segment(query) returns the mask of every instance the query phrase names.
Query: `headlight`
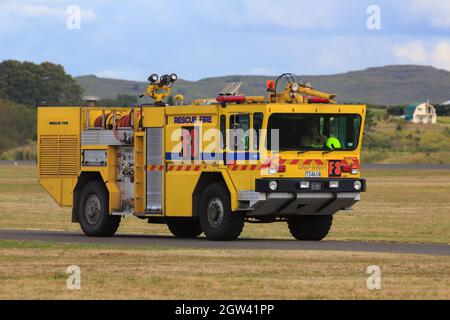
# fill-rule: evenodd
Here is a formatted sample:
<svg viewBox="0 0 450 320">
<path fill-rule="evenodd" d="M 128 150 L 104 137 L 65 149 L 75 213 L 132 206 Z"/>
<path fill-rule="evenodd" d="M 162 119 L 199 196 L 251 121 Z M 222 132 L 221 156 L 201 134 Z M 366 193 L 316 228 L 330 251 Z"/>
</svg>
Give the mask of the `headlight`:
<svg viewBox="0 0 450 320">
<path fill-rule="evenodd" d="M 294 82 L 291 87 L 292 91 L 294 92 L 298 92 L 299 90 L 299 84 Z"/>
<path fill-rule="evenodd" d="M 303 189 L 309 189 L 310 187 L 310 182 L 306 181 L 301 181 L 300 184 L 300 188 Z"/>
<path fill-rule="evenodd" d="M 338 189 L 339 187 L 339 182 L 337 181 L 330 181 L 329 186 L 329 188 L 334 189 Z"/>
<path fill-rule="evenodd" d="M 170 77 L 171 82 L 176 82 L 178 78 L 176 74 L 171 74 Z"/>
<path fill-rule="evenodd" d="M 276 181 L 272 181 L 269 183 L 269 187 L 272 191 L 276 191 L 278 187 L 278 183 Z"/>
<path fill-rule="evenodd" d="M 360 181 L 355 181 L 354 184 L 355 191 L 356 190 L 358 191 L 362 189 L 362 183 Z"/>
</svg>

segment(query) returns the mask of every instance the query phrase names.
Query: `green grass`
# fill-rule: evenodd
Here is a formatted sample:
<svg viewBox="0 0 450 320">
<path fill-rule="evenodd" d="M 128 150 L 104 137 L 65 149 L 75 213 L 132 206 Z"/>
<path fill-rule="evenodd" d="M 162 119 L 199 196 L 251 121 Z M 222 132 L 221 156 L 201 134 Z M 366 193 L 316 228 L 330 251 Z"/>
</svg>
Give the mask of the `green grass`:
<svg viewBox="0 0 450 320">
<path fill-rule="evenodd" d="M 438 123 L 443 124 L 450 125 L 450 117 L 438 117 Z"/>
<path fill-rule="evenodd" d="M 9 242 L 0 241 L 0 299 L 215 299 L 433 299 L 450 299 L 450 289 L 449 257 L 436 256 L 346 252 L 258 250 L 220 250 L 196 249 L 168 250 L 92 248 L 77 245 Z M 367 275 L 366 270 L 369 265 L 378 265 L 381 269 L 382 290 L 371 291 L 366 288 Z M 67 269 L 72 264 L 81 268 L 81 290 L 70 290 L 66 289 Z"/>
<path fill-rule="evenodd" d="M 362 161 L 366 163 L 408 163 L 431 164 L 450 164 L 450 122 L 447 122 L 447 118 L 442 118 L 436 125 L 409 124 L 400 119 L 384 120 L 377 121 L 375 126 L 371 132 L 366 132 L 367 136 L 366 139 L 371 142 L 366 144 L 362 154 Z"/>
<path fill-rule="evenodd" d="M 159 250 L 186 250 L 186 248 L 175 248 L 167 246 L 143 245 L 124 245 L 106 244 L 84 243 L 65 243 L 42 241 L 31 241 L 9 240 L 0 240 L 0 249 L 39 249 L 52 250 L 56 249 L 67 250 L 132 250 L 152 250 L 150 251 Z"/>
</svg>

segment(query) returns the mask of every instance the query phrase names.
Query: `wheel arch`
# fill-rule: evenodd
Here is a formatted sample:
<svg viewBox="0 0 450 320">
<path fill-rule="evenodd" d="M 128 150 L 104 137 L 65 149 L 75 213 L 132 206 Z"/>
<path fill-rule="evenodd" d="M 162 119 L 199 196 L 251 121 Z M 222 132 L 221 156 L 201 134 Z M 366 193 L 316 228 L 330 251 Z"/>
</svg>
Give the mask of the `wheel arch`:
<svg viewBox="0 0 450 320">
<path fill-rule="evenodd" d="M 229 178 L 229 176 L 227 180 L 224 176 L 222 172 L 203 172 L 200 177 L 194 190 L 192 197 L 192 204 L 193 208 L 192 209 L 193 217 L 199 217 L 199 204 L 201 195 L 206 188 L 210 185 L 214 183 L 221 183 L 226 186 L 226 189 L 230 197 L 231 201 L 231 206 L 234 210 L 234 205 L 233 198 L 236 199 L 236 192 L 234 187 Z"/>
<path fill-rule="evenodd" d="M 84 186 L 88 183 L 92 181 L 96 181 L 96 180 L 101 182 L 105 185 L 105 189 L 107 189 L 106 185 L 100 173 L 101 172 L 82 172 L 78 178 L 78 180 L 73 192 L 73 197 L 72 218 L 72 222 L 75 223 L 79 223 L 78 213 L 79 207 L 79 203 L 81 192 Z"/>
</svg>

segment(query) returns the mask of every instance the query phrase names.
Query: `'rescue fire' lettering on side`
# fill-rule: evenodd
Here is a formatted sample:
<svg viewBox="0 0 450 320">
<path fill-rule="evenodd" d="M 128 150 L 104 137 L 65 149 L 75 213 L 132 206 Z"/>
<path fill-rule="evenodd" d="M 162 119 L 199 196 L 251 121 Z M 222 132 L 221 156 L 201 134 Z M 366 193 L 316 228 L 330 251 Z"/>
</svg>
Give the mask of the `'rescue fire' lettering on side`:
<svg viewBox="0 0 450 320">
<path fill-rule="evenodd" d="M 211 124 L 212 122 L 212 116 L 201 115 L 199 116 L 178 116 L 174 117 L 174 124 L 187 124 L 204 123 Z"/>
</svg>

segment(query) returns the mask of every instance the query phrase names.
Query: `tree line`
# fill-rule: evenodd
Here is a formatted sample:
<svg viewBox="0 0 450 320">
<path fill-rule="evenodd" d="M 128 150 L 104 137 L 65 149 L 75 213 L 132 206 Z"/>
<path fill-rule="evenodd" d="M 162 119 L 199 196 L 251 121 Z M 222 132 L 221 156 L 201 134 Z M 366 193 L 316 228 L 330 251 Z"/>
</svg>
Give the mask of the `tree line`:
<svg viewBox="0 0 450 320">
<path fill-rule="evenodd" d="M 405 110 L 407 106 L 400 105 L 398 106 L 390 106 L 386 108 L 386 111 L 387 115 L 392 116 L 401 116 L 405 114 Z M 437 116 L 450 116 L 450 105 L 447 105 L 431 104 L 435 107 Z"/>
<path fill-rule="evenodd" d="M 81 102 L 81 97 L 83 90 L 70 75 L 65 72 L 63 66 L 47 62 L 37 64 L 30 62 L 22 62 L 14 60 L 7 60 L 0 63 L 0 158 L 9 158 L 16 159 L 23 158 L 23 149 L 29 149 L 29 146 L 35 145 L 36 137 L 36 117 L 37 113 L 36 108 L 37 105 L 70 104 L 77 104 Z M 12 152 L 5 152 L 12 149 Z"/>
<path fill-rule="evenodd" d="M 83 89 L 72 76 L 67 73 L 63 66 L 48 62 L 38 64 L 13 60 L 6 60 L 0 63 L 0 159 L 7 159 L 28 160 L 35 157 L 36 137 L 36 124 L 37 112 L 36 105 L 83 105 L 82 99 Z M 137 98 L 129 95 L 120 95 L 114 99 L 103 99 L 98 102 L 100 106 L 128 106 L 137 104 Z"/>
<path fill-rule="evenodd" d="M 39 64 L 35 64 L 31 62 L 23 62 L 12 60 L 7 60 L 0 63 L 0 98 L 30 107 L 42 104 L 76 104 L 81 102 L 81 97 L 83 90 L 70 75 L 65 72 L 63 66 L 47 62 Z"/>
</svg>

